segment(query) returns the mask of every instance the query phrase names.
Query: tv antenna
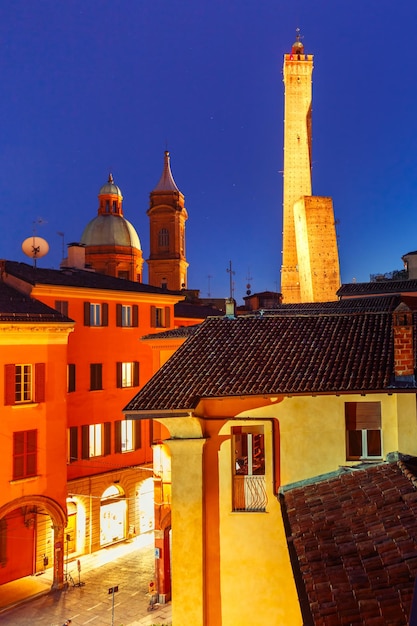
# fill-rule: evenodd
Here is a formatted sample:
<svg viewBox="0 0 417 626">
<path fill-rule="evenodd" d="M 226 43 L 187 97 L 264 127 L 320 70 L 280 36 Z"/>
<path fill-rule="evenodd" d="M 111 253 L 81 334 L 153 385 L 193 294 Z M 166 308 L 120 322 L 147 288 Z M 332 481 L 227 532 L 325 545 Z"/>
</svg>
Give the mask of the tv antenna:
<svg viewBox="0 0 417 626">
<path fill-rule="evenodd" d="M 229 282 L 230 298 L 232 301 L 233 297 L 234 286 L 233 281 L 233 277 L 235 274 L 235 273 L 232 269 L 232 262 L 230 259 L 229 264 L 229 268 L 226 269 L 227 273 L 229 273 Z"/>
</svg>

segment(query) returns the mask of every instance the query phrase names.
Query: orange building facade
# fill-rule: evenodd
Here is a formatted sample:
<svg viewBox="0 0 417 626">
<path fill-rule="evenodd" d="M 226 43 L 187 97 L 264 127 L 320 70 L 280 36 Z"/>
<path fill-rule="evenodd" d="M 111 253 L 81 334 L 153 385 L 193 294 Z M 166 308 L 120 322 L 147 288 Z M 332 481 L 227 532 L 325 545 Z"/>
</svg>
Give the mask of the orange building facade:
<svg viewBox="0 0 417 626">
<path fill-rule="evenodd" d="M 64 535 L 67 513 L 66 417 L 67 355 L 68 338 L 75 324 L 66 317 L 0 282 L 0 396 L 1 400 L 0 513 L 0 584 L 44 570 L 49 565 L 54 565 L 54 586 L 59 587 L 63 583 Z"/>
<path fill-rule="evenodd" d="M 147 344 L 139 341 L 140 337 L 174 327 L 174 305 L 182 296 L 165 290 L 80 269 L 47 270 L 7 261 L 2 264 L 2 279 L 4 284 L 55 310 L 73 331 L 69 338 L 61 331 L 59 348 L 53 345 L 54 335 L 45 335 L 44 356 L 36 356 L 36 362 L 44 362 L 50 384 L 60 378 L 42 404 L 31 400 L 18 410 L 32 423 L 42 424 L 53 451 L 53 471 L 42 472 L 42 488 L 49 498 L 56 492 L 60 517 L 54 530 L 40 510 L 28 505 L 27 515 L 36 529 L 35 543 L 28 548 L 29 567 L 15 569 L 10 573 L 11 579 L 41 571 L 46 563 L 57 568 L 57 584 L 62 584 L 64 572 L 63 565 L 81 555 L 152 530 L 154 526 L 154 499 L 151 443 L 161 435 L 159 426 L 152 428 L 149 421 L 141 423 L 123 419 L 122 409 L 135 389 L 139 389 L 152 375 L 154 366 L 151 349 Z M 32 364 L 35 358 L 29 335 L 24 334 L 24 344 L 14 349 L 15 357 L 2 350 L 3 364 L 27 362 L 20 351 L 30 352 Z M 58 541 L 61 547 L 59 560 L 54 549 Z M 12 494 L 11 489 L 3 491 L 6 502 Z M 37 325 L 32 331 L 35 338 L 40 336 Z M 10 456 L 4 455 L 4 462 L 10 465 Z M 17 411 L 13 406 L 8 412 L 14 415 Z M 7 512 L 13 505 L 5 504 Z M 36 551 L 36 562 L 31 558 Z"/>
</svg>

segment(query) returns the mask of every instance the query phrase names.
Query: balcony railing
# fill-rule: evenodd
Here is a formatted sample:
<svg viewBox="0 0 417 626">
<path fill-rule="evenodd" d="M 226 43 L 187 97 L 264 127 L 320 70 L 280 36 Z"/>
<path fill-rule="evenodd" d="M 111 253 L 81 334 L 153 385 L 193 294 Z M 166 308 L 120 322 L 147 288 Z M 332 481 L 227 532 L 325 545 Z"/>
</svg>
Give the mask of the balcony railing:
<svg viewBox="0 0 417 626">
<path fill-rule="evenodd" d="M 267 498 L 265 482 L 265 475 L 235 475 L 233 478 L 233 511 L 240 511 L 257 512 L 266 510 Z"/>
</svg>

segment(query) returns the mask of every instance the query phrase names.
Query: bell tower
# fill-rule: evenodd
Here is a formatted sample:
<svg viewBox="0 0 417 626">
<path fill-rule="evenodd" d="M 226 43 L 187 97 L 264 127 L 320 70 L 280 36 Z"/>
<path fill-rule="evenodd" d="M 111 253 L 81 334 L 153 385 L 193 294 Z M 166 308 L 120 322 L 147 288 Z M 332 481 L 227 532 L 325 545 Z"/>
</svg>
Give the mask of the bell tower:
<svg viewBox="0 0 417 626">
<path fill-rule="evenodd" d="M 283 237 L 281 277 L 281 291 L 284 303 L 317 302 L 337 300 L 336 293 L 340 285 L 340 274 L 337 241 L 332 198 L 312 195 L 311 157 L 312 149 L 312 126 L 311 121 L 313 56 L 305 54 L 298 28 L 297 37 L 290 54 L 285 54 L 283 71 L 285 91 L 284 130 L 283 228 Z"/>
<path fill-rule="evenodd" d="M 184 204 L 184 196 L 179 190 L 173 178 L 170 166 L 170 157 L 169 152 L 165 150 L 163 172 L 157 185 L 150 195 L 150 206 L 147 212 L 150 222 L 150 256 L 148 260 L 148 281 L 150 285 L 166 288 L 177 291 L 187 288 L 187 271 L 188 265 L 185 255 L 185 223 L 188 218 L 188 214 Z"/>
<path fill-rule="evenodd" d="M 300 291 L 299 268 L 296 245 L 293 207 L 295 202 L 302 196 L 311 196 L 312 192 L 311 173 L 311 122 L 313 55 L 305 55 L 298 28 L 297 35 L 290 54 L 284 54 L 283 79 L 285 90 L 284 119 L 284 168 L 283 191 L 283 243 L 281 277 L 281 290 L 284 303 L 295 303 L 300 302 Z"/>
</svg>

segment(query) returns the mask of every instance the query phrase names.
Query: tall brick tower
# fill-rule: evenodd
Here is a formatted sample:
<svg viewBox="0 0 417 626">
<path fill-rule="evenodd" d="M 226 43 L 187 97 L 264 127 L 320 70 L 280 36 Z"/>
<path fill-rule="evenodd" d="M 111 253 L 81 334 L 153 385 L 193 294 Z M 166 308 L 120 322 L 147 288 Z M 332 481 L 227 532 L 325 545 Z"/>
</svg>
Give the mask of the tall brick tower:
<svg viewBox="0 0 417 626">
<path fill-rule="evenodd" d="M 283 192 L 283 237 L 281 279 L 281 290 L 284 303 L 316 302 L 336 299 L 336 292 L 340 284 L 339 262 L 332 199 L 312 196 L 311 166 L 312 138 L 312 126 L 311 122 L 313 55 L 305 55 L 298 28 L 297 37 L 290 54 L 284 54 L 283 77 L 285 89 L 284 128 L 284 169 Z"/>
<path fill-rule="evenodd" d="M 290 54 L 284 54 L 283 77 L 285 89 L 284 120 L 284 168 L 283 191 L 283 243 L 281 277 L 281 290 L 285 303 L 300 302 L 300 290 L 299 271 L 296 245 L 293 207 L 295 202 L 302 196 L 310 196 L 312 192 L 311 173 L 311 122 L 312 88 L 313 56 L 304 54 L 304 47 L 297 31 L 297 37 Z"/>
<path fill-rule="evenodd" d="M 184 196 L 179 190 L 173 178 L 170 166 L 170 159 L 169 152 L 165 150 L 163 172 L 157 185 L 150 195 L 150 206 L 147 212 L 150 220 L 150 256 L 148 260 L 148 283 L 159 287 L 164 286 L 171 290 L 180 290 L 187 287 L 187 271 L 188 265 L 185 255 L 185 223 L 188 217 L 188 213 L 184 205 Z"/>
</svg>

